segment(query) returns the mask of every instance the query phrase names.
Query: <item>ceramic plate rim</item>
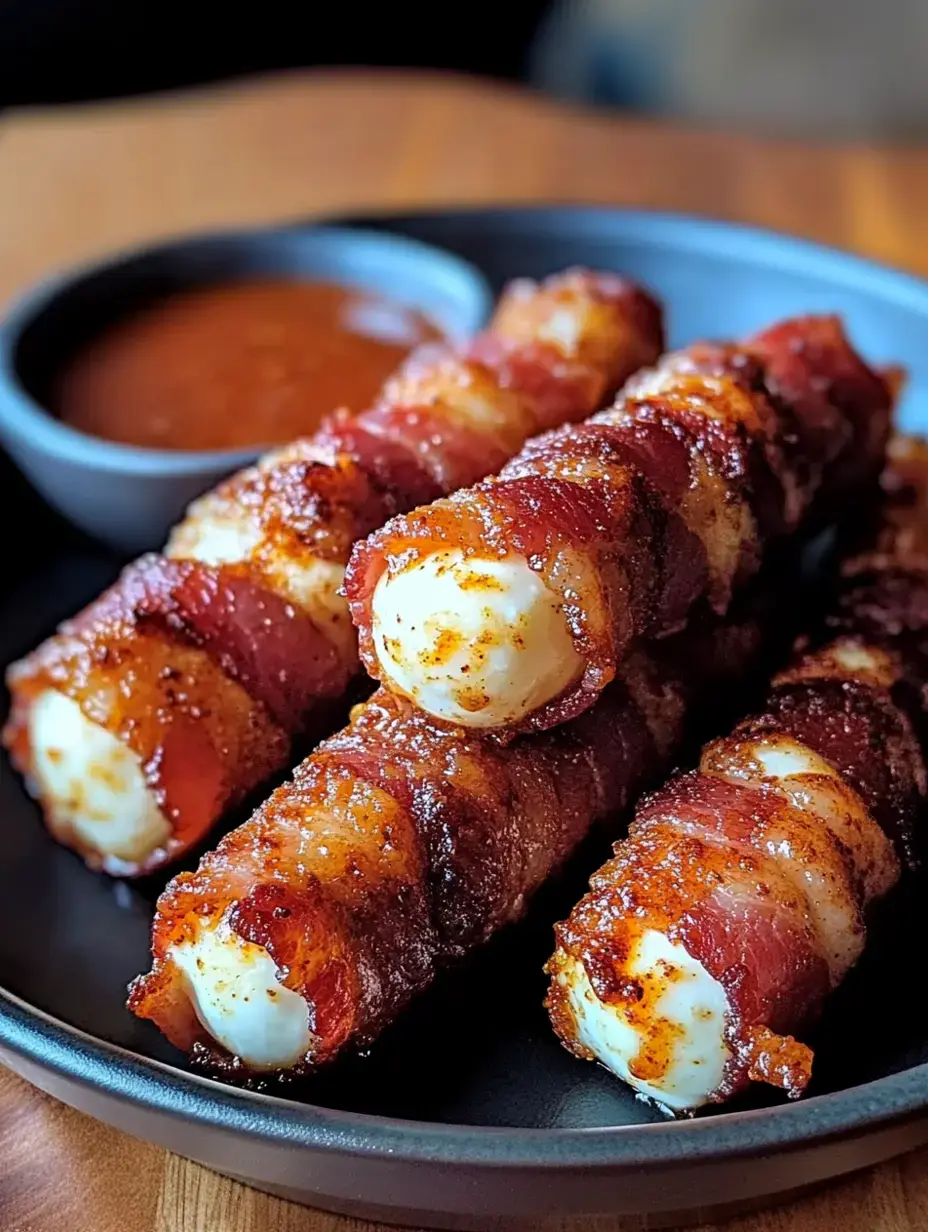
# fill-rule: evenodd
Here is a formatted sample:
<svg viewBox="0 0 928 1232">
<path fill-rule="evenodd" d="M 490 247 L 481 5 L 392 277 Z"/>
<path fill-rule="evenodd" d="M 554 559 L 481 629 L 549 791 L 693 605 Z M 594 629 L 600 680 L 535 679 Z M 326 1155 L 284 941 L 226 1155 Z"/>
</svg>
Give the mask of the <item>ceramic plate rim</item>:
<svg viewBox="0 0 928 1232">
<path fill-rule="evenodd" d="M 567 214 L 620 229 L 622 238 L 635 240 L 654 248 L 657 240 L 673 234 L 672 247 L 682 247 L 689 251 L 717 255 L 719 236 L 739 241 L 737 248 L 728 249 L 732 257 L 750 254 L 751 262 L 789 271 L 818 272 L 841 284 L 866 289 L 872 279 L 891 289 L 894 299 L 904 298 L 909 305 L 928 314 L 928 279 L 898 266 L 846 249 L 770 227 L 696 213 L 640 207 L 616 207 L 553 199 L 543 202 L 522 203 L 514 201 L 486 206 L 478 203 L 446 208 L 360 211 L 318 218 L 319 223 L 338 222 L 350 227 L 372 225 L 393 226 L 434 219 L 481 219 L 500 227 L 517 221 L 519 231 L 524 231 L 523 216 L 542 221 Z M 757 262 L 758 245 L 765 249 L 763 262 Z M 791 263 L 785 267 L 781 258 L 788 253 Z"/>
<path fill-rule="evenodd" d="M 796 1149 L 862 1131 L 890 1127 L 928 1108 L 928 1061 L 864 1083 L 789 1104 L 651 1124 L 562 1128 L 480 1126 L 413 1120 L 327 1108 L 274 1095 L 244 1091 L 142 1055 L 85 1032 L 37 1008 L 0 986 L 0 1049 L 121 1102 L 257 1140 L 308 1149 L 462 1167 L 573 1169 L 658 1168 L 701 1160 L 733 1160 L 760 1152 Z M 312 219 L 322 225 L 401 227 L 416 220 L 460 218 L 504 226 L 530 218 L 537 223 L 564 214 L 613 228 L 613 234 L 654 246 L 672 235 L 674 247 L 716 254 L 722 237 L 732 257 L 749 254 L 752 262 L 803 270 L 864 291 L 880 283 L 883 298 L 903 299 L 928 319 L 928 281 L 870 258 L 771 229 L 687 213 L 552 201 L 544 203 L 360 212 Z"/>
<path fill-rule="evenodd" d="M 862 1084 L 788 1104 L 643 1124 L 565 1128 L 484 1126 L 414 1120 L 340 1110 L 238 1088 L 147 1057 L 71 1026 L 0 987 L 0 1046 L 46 1070 L 129 1104 L 215 1128 L 231 1129 L 258 1140 L 371 1157 L 401 1154 L 404 1161 L 452 1165 L 572 1169 L 579 1167 L 663 1166 L 702 1159 L 733 1159 L 763 1150 L 790 1149 L 841 1136 L 860 1128 L 887 1127 L 923 1110 L 928 1102 L 928 1062 Z M 864 1121 L 857 1106 L 862 1100 L 872 1104 Z"/>
</svg>

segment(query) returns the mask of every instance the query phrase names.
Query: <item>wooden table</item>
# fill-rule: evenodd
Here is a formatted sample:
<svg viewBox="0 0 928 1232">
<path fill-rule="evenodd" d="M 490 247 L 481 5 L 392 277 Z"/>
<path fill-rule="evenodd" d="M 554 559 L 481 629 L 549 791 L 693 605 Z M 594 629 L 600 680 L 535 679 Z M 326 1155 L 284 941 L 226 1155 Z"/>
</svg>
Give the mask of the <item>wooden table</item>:
<svg viewBox="0 0 928 1232">
<path fill-rule="evenodd" d="M 614 119 L 556 107 L 508 88 L 425 76 L 316 73 L 151 101 L 7 116 L 0 123 L 0 301 L 56 265 L 134 241 L 200 227 L 285 219 L 355 207 L 546 199 L 661 206 L 757 222 L 850 248 L 928 274 L 928 151 L 795 145 Z M 44 1097 L 0 1070 L 0 1227 L 6 1232 L 373 1232 L 371 1226 L 310 1212 L 248 1190 L 156 1148 L 133 1141 Z M 925 1152 L 845 1182 L 797 1205 L 730 1223 L 730 1232 L 914 1232 L 928 1229 L 928 1156 Z"/>
</svg>

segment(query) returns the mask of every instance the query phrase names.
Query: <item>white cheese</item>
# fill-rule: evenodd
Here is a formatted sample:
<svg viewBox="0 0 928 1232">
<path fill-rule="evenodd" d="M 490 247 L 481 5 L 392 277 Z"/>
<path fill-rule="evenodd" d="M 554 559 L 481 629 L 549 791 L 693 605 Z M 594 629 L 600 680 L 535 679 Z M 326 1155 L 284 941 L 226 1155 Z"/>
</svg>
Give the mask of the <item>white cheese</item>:
<svg viewBox="0 0 928 1232">
<path fill-rule="evenodd" d="M 571 959 L 561 970 L 557 979 L 567 988 L 577 1027 L 577 1040 L 611 1071 L 642 1094 L 675 1113 L 696 1108 L 706 1103 L 721 1083 L 730 1053 L 724 1036 L 728 1002 L 723 986 L 681 945 L 655 929 L 644 930 L 626 967 L 629 976 L 641 982 L 645 994 L 630 1012 L 621 1004 L 605 1004 L 596 994 L 581 962 Z M 660 1054 L 660 1073 L 638 1077 L 635 1062 L 648 1050 L 649 1038 Z M 637 1069 L 647 1072 L 648 1067 L 638 1064 Z"/>
<path fill-rule="evenodd" d="M 36 698 L 29 715 L 29 734 L 33 757 L 32 778 L 53 832 L 77 837 L 80 846 L 98 852 L 110 872 L 121 872 L 120 863 L 135 864 L 166 842 L 171 833 L 170 823 L 158 807 L 144 777 L 141 760 L 129 746 L 106 729 L 85 716 L 76 702 L 54 689 L 47 689 Z"/>
<path fill-rule="evenodd" d="M 372 632 L 385 683 L 435 717 L 473 727 L 488 727 L 511 723 L 563 692 L 582 672 L 582 661 L 575 648 L 558 598 L 520 555 L 491 560 L 466 556 L 458 549 L 431 554 L 393 574 L 385 573 L 377 584 L 372 601 Z"/>
<path fill-rule="evenodd" d="M 303 998 L 280 982 L 280 971 L 264 947 L 243 940 L 222 921 L 216 926 L 202 928 L 195 939 L 173 946 L 169 955 L 183 974 L 196 1015 L 209 1034 L 231 1054 L 256 1071 L 291 1068 L 311 1050 L 313 1039 L 309 1026 L 308 1008 Z"/>
</svg>

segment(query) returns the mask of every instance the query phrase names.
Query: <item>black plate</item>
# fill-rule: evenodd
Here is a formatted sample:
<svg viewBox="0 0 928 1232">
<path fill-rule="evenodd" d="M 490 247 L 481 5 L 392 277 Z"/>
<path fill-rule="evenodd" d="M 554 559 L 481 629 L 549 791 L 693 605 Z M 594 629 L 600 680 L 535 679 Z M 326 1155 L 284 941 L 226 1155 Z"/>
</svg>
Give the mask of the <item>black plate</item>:
<svg viewBox="0 0 928 1232">
<path fill-rule="evenodd" d="M 93 875 L 46 836 L 35 808 L 4 761 L 0 779 L 0 1057 L 44 1089 L 104 1120 L 255 1184 L 310 1204 L 399 1222 L 464 1227 L 521 1223 L 540 1229 L 548 1219 L 626 1212 L 673 1220 L 794 1190 L 928 1142 L 928 1011 L 909 965 L 925 927 L 913 903 L 897 896 L 879 919 L 868 957 L 834 999 L 821 1029 L 814 1090 L 800 1105 L 748 1104 L 687 1123 L 667 1123 L 603 1071 L 571 1059 L 554 1041 L 540 1004 L 545 984 L 539 968 L 551 949 L 550 926 L 574 901 L 603 850 L 589 846 L 563 881 L 536 901 L 529 920 L 444 977 L 364 1058 L 351 1059 L 280 1097 L 237 1091 L 194 1075 L 154 1028 L 132 1018 L 123 1008 L 125 983 L 148 964 L 148 927 L 159 883 L 126 885 Z M 659 215 L 583 209 L 516 209 L 377 218 L 374 223 L 453 248 L 480 265 L 496 285 L 516 274 L 540 275 L 573 262 L 616 268 L 649 282 L 668 302 L 674 344 L 696 337 L 736 334 L 790 312 L 827 309 L 846 312 L 854 337 L 872 359 L 910 364 L 913 376 L 905 420 L 917 424 L 913 403 L 927 381 L 928 287 L 908 277 L 811 245 L 742 228 Z M 42 514 L 42 547 L 24 556 L 19 578 L 0 606 L 0 661 L 25 651 L 111 579 L 120 563 Z M 29 524 L 18 496 L 5 521 L 7 527 Z"/>
</svg>

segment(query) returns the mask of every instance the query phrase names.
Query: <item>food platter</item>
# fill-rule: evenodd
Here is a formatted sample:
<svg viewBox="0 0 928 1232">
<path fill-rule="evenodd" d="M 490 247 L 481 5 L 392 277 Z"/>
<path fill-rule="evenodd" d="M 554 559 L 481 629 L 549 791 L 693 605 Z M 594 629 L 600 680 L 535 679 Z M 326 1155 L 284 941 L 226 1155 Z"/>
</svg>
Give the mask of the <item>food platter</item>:
<svg viewBox="0 0 928 1232">
<path fill-rule="evenodd" d="M 35 1084 L 91 1114 L 251 1183 L 309 1204 L 398 1223 L 453 1227 L 542 1226 L 611 1213 L 674 1222 L 795 1191 L 928 1141 L 928 1019 L 908 964 L 907 944 L 921 932 L 916 905 L 897 898 L 883 916 L 870 954 L 834 999 L 819 1030 L 821 1059 L 812 1092 L 797 1105 L 752 1101 L 686 1122 L 668 1122 L 594 1067 L 579 1065 L 557 1046 L 541 1007 L 551 922 L 563 916 L 604 851 L 595 846 L 581 853 L 561 882 L 536 900 L 529 918 L 437 983 L 364 1057 L 341 1062 L 317 1078 L 270 1095 L 233 1089 L 193 1073 L 158 1033 L 123 1010 L 125 984 L 147 966 L 149 917 L 161 880 L 126 885 L 94 875 L 49 839 L 17 780 L 4 762 L 0 790 L 4 818 L 0 931 L 0 1056 Z M 644 213 L 552 208 L 476 211 L 340 220 L 394 231 L 453 250 L 479 267 L 495 289 L 513 275 L 537 276 L 576 263 L 620 270 L 655 288 L 668 305 L 672 344 L 745 332 L 794 311 L 841 311 L 855 340 L 876 362 L 900 362 L 911 369 L 902 423 L 918 428 L 918 407 L 928 388 L 922 345 L 928 323 L 928 287 L 906 276 L 799 241 L 707 221 Z M 0 614 L 0 655 L 5 663 L 25 651 L 111 579 L 120 561 L 43 514 L 41 540 L 5 597 Z"/>
</svg>

